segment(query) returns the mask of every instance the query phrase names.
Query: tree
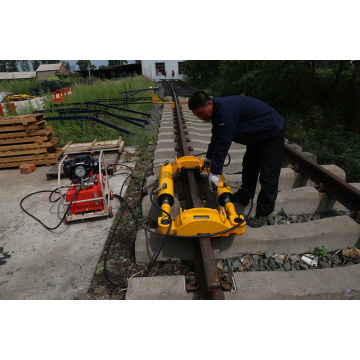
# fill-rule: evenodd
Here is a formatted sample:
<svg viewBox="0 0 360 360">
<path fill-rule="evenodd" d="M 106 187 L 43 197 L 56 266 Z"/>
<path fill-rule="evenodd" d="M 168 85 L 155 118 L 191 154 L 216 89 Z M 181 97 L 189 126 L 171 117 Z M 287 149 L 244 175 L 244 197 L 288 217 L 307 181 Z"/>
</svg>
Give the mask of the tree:
<svg viewBox="0 0 360 360">
<path fill-rule="evenodd" d="M 30 67 L 29 60 L 19 60 L 20 66 L 23 72 L 24 71 L 30 71 Z"/>
<path fill-rule="evenodd" d="M 95 69 L 96 69 L 96 66 L 92 64 L 91 65 L 91 60 L 78 60 L 76 63 L 76 65 L 78 65 L 80 71 L 88 70 L 88 63 L 89 61 L 89 66 L 90 70 Z"/>
<path fill-rule="evenodd" d="M 213 79 L 219 75 L 220 71 L 220 66 L 221 60 L 209 60 L 201 61 L 193 60 L 189 60 L 184 62 L 184 66 L 189 77 L 196 81 L 199 86 L 207 86 L 211 83 Z"/>
<path fill-rule="evenodd" d="M 108 60 L 108 64 L 109 68 L 111 66 L 120 66 L 126 64 L 127 64 L 127 60 Z"/>
<path fill-rule="evenodd" d="M 18 70 L 17 66 L 18 62 L 17 60 L 8 60 L 7 63 L 7 71 L 10 72 L 17 72 Z"/>
<path fill-rule="evenodd" d="M 354 72 L 355 78 L 355 124 L 355 129 L 358 130 L 360 129 L 360 60 L 355 60 L 355 68 Z"/>
<path fill-rule="evenodd" d="M 59 60 L 40 60 L 41 64 L 56 64 L 60 62 Z"/>
<path fill-rule="evenodd" d="M 7 61 L 5 60 L 0 60 L 0 72 L 6 72 L 7 70 Z"/>
<path fill-rule="evenodd" d="M 33 71 L 36 71 L 40 65 L 41 64 L 39 60 L 30 60 L 31 63 L 33 68 Z"/>
<path fill-rule="evenodd" d="M 63 61 L 62 63 L 66 69 L 70 72 L 70 65 L 68 61 Z"/>
</svg>

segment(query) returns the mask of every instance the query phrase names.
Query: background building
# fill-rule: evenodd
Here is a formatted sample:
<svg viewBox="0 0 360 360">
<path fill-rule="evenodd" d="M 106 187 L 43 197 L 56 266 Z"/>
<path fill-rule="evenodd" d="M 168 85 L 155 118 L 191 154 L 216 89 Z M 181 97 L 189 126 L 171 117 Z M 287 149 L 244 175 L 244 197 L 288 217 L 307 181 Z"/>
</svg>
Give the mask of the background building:
<svg viewBox="0 0 360 360">
<path fill-rule="evenodd" d="M 36 71 L 36 73 L 38 80 L 45 80 L 49 77 L 57 76 L 58 74 L 62 74 L 66 75 L 70 74 L 63 64 L 59 63 L 57 64 L 44 64 L 40 65 Z"/>
<path fill-rule="evenodd" d="M 142 75 L 146 77 L 155 81 L 162 80 L 166 78 L 169 79 L 175 78 L 174 79 L 186 80 L 186 75 L 184 67 L 184 60 L 141 60 L 142 71 Z M 166 71 L 166 76 L 164 75 Z"/>
<path fill-rule="evenodd" d="M 21 72 L 0 72 L 0 80 L 4 80 L 21 79 L 25 79 L 36 78 L 36 71 L 26 71 L 28 72 L 23 71 Z"/>
</svg>

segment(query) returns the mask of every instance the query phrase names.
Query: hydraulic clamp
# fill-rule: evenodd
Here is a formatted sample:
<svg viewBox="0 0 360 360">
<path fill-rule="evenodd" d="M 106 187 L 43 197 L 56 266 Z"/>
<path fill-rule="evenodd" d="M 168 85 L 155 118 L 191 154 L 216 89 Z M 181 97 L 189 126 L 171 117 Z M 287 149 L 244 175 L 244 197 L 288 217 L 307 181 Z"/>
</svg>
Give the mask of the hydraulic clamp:
<svg viewBox="0 0 360 360">
<path fill-rule="evenodd" d="M 218 209 L 200 207 L 184 210 L 180 209 L 180 214 L 174 219 L 170 217 L 171 206 L 174 204 L 174 186 L 173 173 L 183 174 L 188 170 L 192 170 L 198 173 L 206 171 L 209 173 L 210 169 L 204 166 L 204 159 L 202 155 L 200 157 L 190 156 L 176 157 L 172 164 L 168 162 L 162 164 L 160 171 L 158 193 L 158 204 L 162 210 L 162 214 L 158 219 L 158 231 L 162 234 L 168 234 L 182 236 L 195 236 L 199 234 L 209 234 L 212 236 L 227 236 L 231 234 L 239 235 L 243 235 L 245 231 L 245 223 L 243 215 L 237 215 L 233 202 L 231 189 L 226 185 L 224 175 L 219 175 L 219 185 L 214 194 L 217 200 L 218 205 Z M 220 232 L 222 233 L 217 235 L 211 235 Z"/>
</svg>

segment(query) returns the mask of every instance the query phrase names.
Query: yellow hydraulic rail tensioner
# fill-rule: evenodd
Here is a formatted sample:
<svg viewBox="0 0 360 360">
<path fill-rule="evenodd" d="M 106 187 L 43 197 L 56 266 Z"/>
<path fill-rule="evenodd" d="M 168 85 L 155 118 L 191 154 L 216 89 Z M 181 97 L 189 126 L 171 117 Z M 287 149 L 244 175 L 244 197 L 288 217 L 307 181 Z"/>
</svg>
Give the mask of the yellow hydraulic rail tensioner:
<svg viewBox="0 0 360 360">
<path fill-rule="evenodd" d="M 218 196 L 219 209 L 203 208 L 194 208 L 186 210 L 180 209 L 180 214 L 172 222 L 169 234 L 180 236 L 195 236 L 199 234 L 213 234 L 224 231 L 224 233 L 212 236 L 227 236 L 231 234 L 239 235 L 243 235 L 245 231 L 245 221 L 242 215 L 238 216 L 232 201 L 232 193 L 229 187 L 226 185 L 224 175 L 219 175 L 219 185 L 214 196 Z M 182 172 L 187 169 L 196 169 L 209 172 L 210 170 L 204 167 L 204 157 L 199 158 L 194 156 L 185 156 L 180 158 L 176 158 L 174 163 L 166 163 L 161 166 L 159 181 L 158 203 L 162 210 L 170 214 L 171 207 L 174 202 L 174 193 L 173 174 Z M 170 218 L 163 212 L 162 216 L 158 218 L 158 228 L 160 234 L 167 234 L 170 224 Z"/>
</svg>

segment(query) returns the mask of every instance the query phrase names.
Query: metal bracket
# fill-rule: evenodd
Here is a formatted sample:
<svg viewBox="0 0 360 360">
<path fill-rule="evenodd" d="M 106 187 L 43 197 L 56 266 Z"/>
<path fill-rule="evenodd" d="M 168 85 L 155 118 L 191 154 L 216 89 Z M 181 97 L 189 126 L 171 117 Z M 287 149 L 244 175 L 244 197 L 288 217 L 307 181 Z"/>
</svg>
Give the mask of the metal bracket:
<svg viewBox="0 0 360 360">
<path fill-rule="evenodd" d="M 314 187 L 318 192 L 325 192 L 326 190 L 326 189 L 322 183 L 318 183 L 320 184 L 315 184 Z"/>
<path fill-rule="evenodd" d="M 360 211 L 355 211 L 350 213 L 350 217 L 354 219 L 356 222 L 360 224 Z"/>
<path fill-rule="evenodd" d="M 220 274 L 219 273 L 219 278 L 221 286 L 221 288 L 225 291 L 230 291 L 232 287 L 232 279 L 229 273 L 225 272 Z"/>
<path fill-rule="evenodd" d="M 185 279 L 185 290 L 188 291 L 195 291 L 199 289 L 199 284 L 197 275 L 193 272 L 190 272 L 186 274 Z"/>
</svg>

